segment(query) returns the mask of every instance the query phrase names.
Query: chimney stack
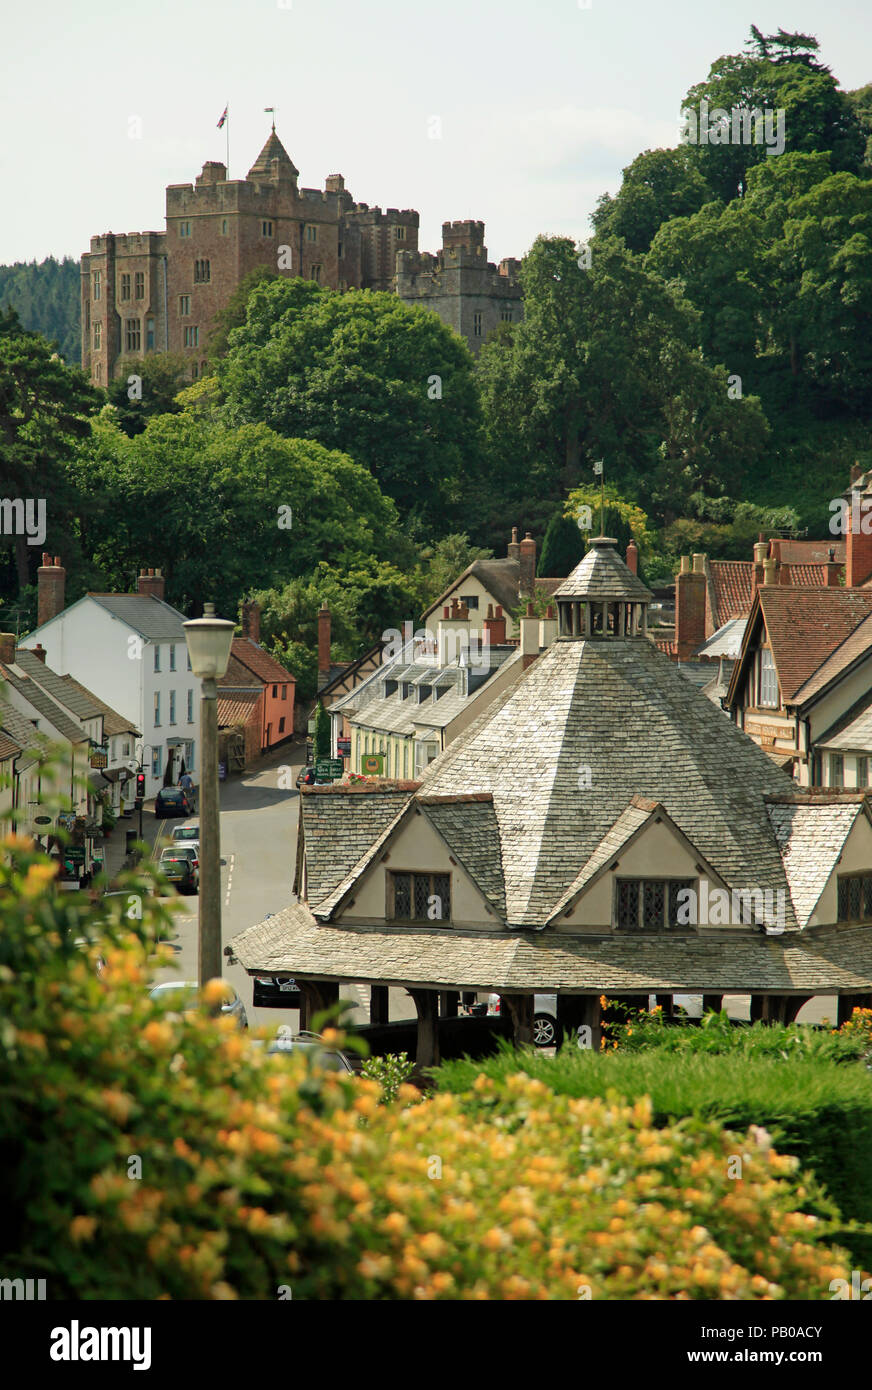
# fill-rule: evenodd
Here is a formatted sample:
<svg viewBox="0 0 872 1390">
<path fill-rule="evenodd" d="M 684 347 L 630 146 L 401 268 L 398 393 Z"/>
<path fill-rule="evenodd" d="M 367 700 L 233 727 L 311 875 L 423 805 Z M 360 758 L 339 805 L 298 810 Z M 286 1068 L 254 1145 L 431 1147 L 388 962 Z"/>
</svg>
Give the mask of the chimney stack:
<svg viewBox="0 0 872 1390">
<path fill-rule="evenodd" d="M 626 554 L 626 565 L 635 576 L 638 572 L 638 548 L 634 539 L 631 538 L 628 544 Z"/>
<path fill-rule="evenodd" d="M 532 598 L 535 590 L 536 544 L 529 531 L 519 545 L 520 557 L 519 598 Z"/>
<path fill-rule="evenodd" d="M 255 643 L 260 643 L 261 607 L 256 601 L 243 601 L 241 608 L 241 623 L 243 636 L 248 638 Z"/>
<path fill-rule="evenodd" d="M 826 564 L 826 587 L 839 587 L 841 573 L 842 567 L 841 563 L 835 560 L 835 547 L 830 547 L 828 551 L 828 561 Z"/>
<path fill-rule="evenodd" d="M 33 655 L 37 657 L 44 665 L 46 658 L 46 650 L 41 643 L 38 643 L 32 650 Z"/>
<path fill-rule="evenodd" d="M 753 587 L 754 591 L 764 583 L 764 563 L 769 555 L 769 542 L 765 540 L 759 540 L 754 545 L 753 549 L 754 557 L 754 570 Z"/>
<path fill-rule="evenodd" d="M 331 663 L 330 657 L 331 635 L 331 614 L 325 598 L 318 613 L 318 684 L 319 690 L 329 679 Z"/>
<path fill-rule="evenodd" d="M 680 572 L 676 577 L 676 618 L 675 633 L 676 653 L 679 660 L 688 659 L 705 640 L 706 588 L 704 569 L 704 555 L 694 555 L 692 571 L 689 557 L 682 555 Z"/>
<path fill-rule="evenodd" d="M 526 613 L 520 620 L 520 648 L 522 664 L 522 669 L 526 670 L 537 658 L 540 650 L 539 641 L 539 621 L 535 614 L 535 608 L 533 602 L 527 602 Z"/>
<path fill-rule="evenodd" d="M 506 620 L 501 605 L 496 605 L 496 610 L 489 602 L 487 614 L 483 624 L 485 632 L 484 640 L 491 645 L 506 645 Z"/>
<path fill-rule="evenodd" d="M 860 491 L 852 489 L 849 494 L 846 573 L 846 586 L 850 588 L 862 586 L 872 575 L 872 518 L 869 514 L 872 509 L 872 498 L 867 491 Z M 864 534 L 868 530 L 871 534 Z"/>
<path fill-rule="evenodd" d="M 0 663 L 8 664 L 10 665 L 14 663 L 17 643 L 17 639 L 15 634 L 2 632 L 0 635 Z"/>
<path fill-rule="evenodd" d="M 139 595 L 151 595 L 163 601 L 165 590 L 165 579 L 160 569 L 149 568 L 140 570 L 137 587 Z"/>
<path fill-rule="evenodd" d="M 518 527 L 512 527 L 512 537 L 507 549 L 507 558 L 520 559 L 520 548 L 518 540 Z"/>
<path fill-rule="evenodd" d="M 554 612 L 554 604 L 549 604 L 544 618 L 540 620 L 539 631 L 540 649 L 547 649 L 557 638 L 558 624 Z"/>
<path fill-rule="evenodd" d="M 38 599 L 37 626 L 40 627 L 63 611 L 65 600 L 65 584 L 66 572 L 62 565 L 59 557 L 53 557 L 47 553 L 43 553 L 41 566 L 37 571 Z"/>
</svg>

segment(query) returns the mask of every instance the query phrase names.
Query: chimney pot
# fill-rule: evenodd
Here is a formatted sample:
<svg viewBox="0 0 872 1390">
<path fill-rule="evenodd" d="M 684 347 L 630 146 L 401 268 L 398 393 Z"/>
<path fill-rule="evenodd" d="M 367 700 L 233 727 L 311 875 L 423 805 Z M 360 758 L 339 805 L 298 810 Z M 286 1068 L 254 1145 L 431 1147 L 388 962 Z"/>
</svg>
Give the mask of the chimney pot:
<svg viewBox="0 0 872 1390">
<path fill-rule="evenodd" d="M 518 538 L 518 528 L 513 526 L 512 531 L 511 540 L 507 548 L 507 554 L 508 558 L 516 559 L 520 559 L 520 548 Z"/>
<path fill-rule="evenodd" d="M 763 569 L 764 573 L 763 582 L 763 586 L 771 586 L 775 584 L 775 571 L 776 563 L 774 558 L 766 558 L 763 562 Z"/>
<path fill-rule="evenodd" d="M 519 562 L 520 566 L 519 581 L 519 598 L 533 597 L 535 589 L 536 544 L 529 532 L 527 532 L 525 538 L 519 545 Z"/>
<path fill-rule="evenodd" d="M 705 559 L 705 553 L 694 553 L 693 558 L 693 572 L 704 575 L 705 571 L 704 563 Z"/>
<path fill-rule="evenodd" d="M 637 574 L 638 570 L 638 548 L 634 539 L 631 538 L 628 544 L 626 554 L 626 563 L 632 574 Z"/>
<path fill-rule="evenodd" d="M 44 665 L 46 658 L 46 650 L 41 643 L 37 643 L 33 649 L 33 655 L 37 657 Z"/>
</svg>

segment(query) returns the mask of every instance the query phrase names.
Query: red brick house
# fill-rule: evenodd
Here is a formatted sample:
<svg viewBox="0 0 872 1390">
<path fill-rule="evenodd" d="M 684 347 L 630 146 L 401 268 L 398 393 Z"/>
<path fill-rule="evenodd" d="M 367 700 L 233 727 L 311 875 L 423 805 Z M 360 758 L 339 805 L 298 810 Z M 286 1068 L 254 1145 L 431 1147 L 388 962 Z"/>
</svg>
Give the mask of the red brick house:
<svg viewBox="0 0 872 1390">
<path fill-rule="evenodd" d="M 219 728 L 241 726 L 245 734 L 246 762 L 290 738 L 294 732 L 295 678 L 259 645 L 260 625 L 260 609 L 256 603 L 243 603 L 242 608 L 243 636 L 234 637 L 227 671 L 219 683 Z"/>
</svg>

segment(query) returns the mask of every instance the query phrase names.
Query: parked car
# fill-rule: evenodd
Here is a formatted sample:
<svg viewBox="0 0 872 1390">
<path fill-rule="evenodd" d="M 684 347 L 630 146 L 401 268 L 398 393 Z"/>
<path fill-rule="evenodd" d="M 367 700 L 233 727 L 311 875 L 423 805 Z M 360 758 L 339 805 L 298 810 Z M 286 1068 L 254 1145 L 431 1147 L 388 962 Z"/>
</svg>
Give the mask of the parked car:
<svg viewBox="0 0 872 1390">
<path fill-rule="evenodd" d="M 256 1007 L 293 1008 L 302 1008 L 302 994 L 294 979 L 267 975 L 258 975 L 254 977 L 252 1003 Z"/>
<path fill-rule="evenodd" d="M 173 980 L 156 985 L 149 990 L 149 997 L 153 1000 L 171 1005 L 173 1009 L 179 1012 L 192 1012 L 198 1007 L 199 987 L 196 982 Z M 231 996 L 220 1008 L 221 1014 L 234 1017 L 240 1029 L 248 1028 L 247 1015 L 242 1001 L 232 986 L 228 984 L 227 988 Z"/>
<path fill-rule="evenodd" d="M 563 1031 L 557 1019 L 557 994 L 535 994 L 534 999 L 533 1042 L 536 1047 L 559 1047 L 563 1039 Z M 491 993 L 488 998 L 487 1014 L 500 1014 L 500 995 Z"/>
<path fill-rule="evenodd" d="M 294 1052 L 307 1052 L 314 1064 L 327 1070 L 353 1073 L 353 1069 L 347 1056 L 338 1050 L 324 1047 L 318 1034 L 302 1033 L 295 1036 L 280 1034 L 272 1040 L 254 1039 L 255 1045 L 262 1045 L 267 1042 L 266 1050 L 268 1054 L 288 1054 Z"/>
<path fill-rule="evenodd" d="M 296 780 L 296 787 L 299 788 L 302 784 L 311 785 L 315 783 L 315 769 L 314 764 L 307 764 L 301 771 Z"/>
<path fill-rule="evenodd" d="M 175 816 L 191 817 L 194 812 L 194 805 L 188 793 L 182 788 L 163 787 L 156 795 L 154 812 L 156 818 Z"/>
<path fill-rule="evenodd" d="M 200 831 L 199 822 L 187 822 L 173 827 L 170 838 L 173 845 L 178 843 L 187 844 L 192 844 L 199 848 Z"/>
<path fill-rule="evenodd" d="M 189 847 L 168 847 L 161 852 L 158 867 L 161 873 L 182 892 L 196 893 L 199 887 L 199 862 L 196 851 Z"/>
</svg>

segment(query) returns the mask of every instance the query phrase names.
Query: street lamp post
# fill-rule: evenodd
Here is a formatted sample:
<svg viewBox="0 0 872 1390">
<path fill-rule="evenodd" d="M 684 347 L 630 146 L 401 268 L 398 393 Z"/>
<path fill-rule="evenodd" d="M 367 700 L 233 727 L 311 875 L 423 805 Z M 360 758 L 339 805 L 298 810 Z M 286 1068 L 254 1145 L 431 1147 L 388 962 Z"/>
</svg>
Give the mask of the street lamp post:
<svg viewBox="0 0 872 1390">
<path fill-rule="evenodd" d="M 218 788 L 218 744 L 217 681 L 227 670 L 234 630 L 234 623 L 216 618 L 213 603 L 205 603 L 203 618 L 186 622 L 184 626 L 192 673 L 201 680 L 201 770 L 200 793 L 199 980 L 201 989 L 209 979 L 221 976 L 220 835 Z"/>
</svg>

